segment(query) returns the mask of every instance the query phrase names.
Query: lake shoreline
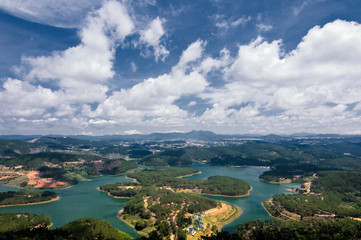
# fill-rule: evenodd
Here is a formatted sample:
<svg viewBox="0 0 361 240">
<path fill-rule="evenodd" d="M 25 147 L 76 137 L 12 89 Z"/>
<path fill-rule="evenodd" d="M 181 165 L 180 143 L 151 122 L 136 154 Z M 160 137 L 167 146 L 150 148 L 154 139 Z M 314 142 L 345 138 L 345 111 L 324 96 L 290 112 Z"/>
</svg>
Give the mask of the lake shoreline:
<svg viewBox="0 0 361 240">
<path fill-rule="evenodd" d="M 108 196 L 119 199 L 128 199 L 132 197 L 121 197 L 112 195 L 108 192 L 100 189 L 100 187 L 97 187 L 96 189 L 101 192 L 107 193 Z"/>
<path fill-rule="evenodd" d="M 200 174 L 203 172 L 199 171 L 196 173 L 191 174 L 180 176 L 176 177 L 179 178 L 189 177 Z"/>
<path fill-rule="evenodd" d="M 194 194 L 197 194 L 205 196 L 209 196 L 224 197 L 235 198 L 239 198 L 249 196 L 251 192 L 253 189 L 253 187 L 251 186 L 247 193 L 242 195 L 232 196 L 228 195 L 216 194 L 200 193 L 201 194 L 197 193 Z"/>
<path fill-rule="evenodd" d="M 52 202 L 56 201 L 60 199 L 60 196 L 57 196 L 57 197 L 50 200 L 38 202 L 31 203 L 19 204 L 14 204 L 4 205 L 0 205 L 1 208 L 8 207 L 24 206 L 33 205 L 43 204 Z"/>
</svg>

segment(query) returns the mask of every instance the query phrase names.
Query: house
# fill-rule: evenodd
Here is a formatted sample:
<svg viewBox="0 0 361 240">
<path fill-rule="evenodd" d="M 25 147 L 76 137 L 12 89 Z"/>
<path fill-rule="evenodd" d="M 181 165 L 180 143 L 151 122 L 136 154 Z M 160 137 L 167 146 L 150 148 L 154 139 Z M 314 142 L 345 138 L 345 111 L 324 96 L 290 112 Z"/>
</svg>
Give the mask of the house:
<svg viewBox="0 0 361 240">
<path fill-rule="evenodd" d="M 203 221 L 202 220 L 199 224 L 199 228 L 202 229 L 206 228 L 205 227 L 205 226 Z"/>
<path fill-rule="evenodd" d="M 187 232 L 193 236 L 197 233 L 195 232 L 193 227 L 189 227 L 187 230 L 189 231 Z"/>
</svg>

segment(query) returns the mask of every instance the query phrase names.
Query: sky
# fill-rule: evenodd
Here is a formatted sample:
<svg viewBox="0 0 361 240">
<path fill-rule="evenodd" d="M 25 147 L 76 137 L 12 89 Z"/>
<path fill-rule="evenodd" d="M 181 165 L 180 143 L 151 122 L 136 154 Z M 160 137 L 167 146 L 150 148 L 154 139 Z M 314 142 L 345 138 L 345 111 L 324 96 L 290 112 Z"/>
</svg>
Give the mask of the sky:
<svg viewBox="0 0 361 240">
<path fill-rule="evenodd" d="M 92 135 L 131 134 L 159 132 L 185 132 L 193 130 L 205 130 L 227 134 L 264 134 L 322 133 L 361 134 L 361 0 L 201 0 L 164 1 L 156 0 L 0 0 L 0 134 L 83 134 Z"/>
</svg>

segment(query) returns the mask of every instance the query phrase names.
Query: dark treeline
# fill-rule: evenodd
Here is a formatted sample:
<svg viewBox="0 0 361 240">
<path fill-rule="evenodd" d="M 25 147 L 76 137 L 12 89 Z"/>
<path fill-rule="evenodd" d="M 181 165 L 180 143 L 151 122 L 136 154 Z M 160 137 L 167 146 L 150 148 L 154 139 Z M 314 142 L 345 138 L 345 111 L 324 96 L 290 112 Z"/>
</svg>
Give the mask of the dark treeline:
<svg viewBox="0 0 361 240">
<path fill-rule="evenodd" d="M 57 197 L 58 196 L 55 192 L 49 191 L 21 191 L 17 192 L 13 191 L 9 191 L 7 192 L 0 192 L 0 206 L 9 205 L 23 204 L 27 204 L 41 202 L 51 200 Z"/>
<path fill-rule="evenodd" d="M 105 162 L 103 169 L 102 169 L 99 171 L 106 174 L 115 175 L 120 175 L 125 173 L 133 169 L 139 168 L 137 163 L 133 161 L 117 160 L 109 160 Z M 118 162 L 118 164 L 112 166 L 113 161 L 114 162 Z"/>
<path fill-rule="evenodd" d="M 119 197 L 132 197 L 138 194 L 141 187 L 136 183 L 114 183 L 112 184 L 108 184 L 100 186 L 99 189 L 108 193 L 112 196 Z"/>
<path fill-rule="evenodd" d="M 130 240 L 133 238 L 131 236 L 112 227 L 111 224 L 104 220 L 97 219 L 91 218 L 82 218 L 69 223 L 59 228 L 53 230 L 49 230 L 46 226 L 38 225 L 40 226 L 34 226 L 30 228 L 25 225 L 21 228 L 16 230 L 4 231 L 0 231 L 0 239 L 5 240 L 86 240 L 91 239 L 114 240 Z"/>
</svg>

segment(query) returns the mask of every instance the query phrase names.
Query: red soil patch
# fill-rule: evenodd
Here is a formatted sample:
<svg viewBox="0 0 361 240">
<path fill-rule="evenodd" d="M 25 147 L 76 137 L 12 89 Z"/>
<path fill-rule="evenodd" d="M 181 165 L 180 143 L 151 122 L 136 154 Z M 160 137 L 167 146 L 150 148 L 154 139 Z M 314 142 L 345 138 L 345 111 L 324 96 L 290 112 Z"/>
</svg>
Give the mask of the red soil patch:
<svg viewBox="0 0 361 240">
<path fill-rule="evenodd" d="M 0 180 L 7 179 L 7 178 L 11 178 L 13 176 L 2 176 L 1 178 L 0 176 Z"/>
<path fill-rule="evenodd" d="M 51 178 L 41 178 L 40 175 L 39 171 L 29 171 L 29 172 L 27 175 L 28 179 L 29 177 L 28 185 L 36 185 L 33 187 L 38 188 L 55 188 L 60 185 L 64 185 L 68 183 L 66 182 L 56 181 L 55 179 Z"/>
</svg>

